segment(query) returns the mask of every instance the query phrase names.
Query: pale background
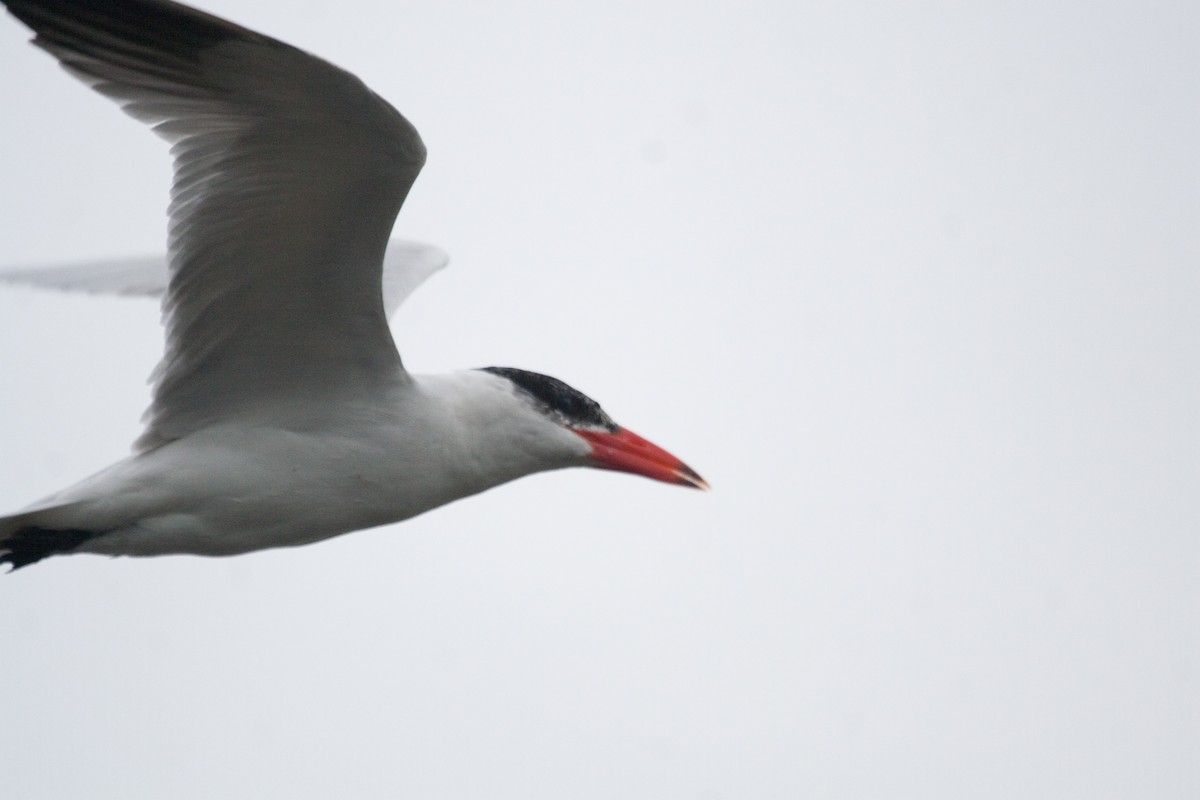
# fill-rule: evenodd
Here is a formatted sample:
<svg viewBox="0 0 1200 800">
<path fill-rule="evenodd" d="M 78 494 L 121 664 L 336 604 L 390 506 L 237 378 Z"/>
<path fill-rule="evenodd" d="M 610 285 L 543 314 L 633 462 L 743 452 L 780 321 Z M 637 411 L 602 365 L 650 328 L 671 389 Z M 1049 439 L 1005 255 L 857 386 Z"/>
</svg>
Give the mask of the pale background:
<svg viewBox="0 0 1200 800">
<path fill-rule="evenodd" d="M 619 475 L 578 471 L 533 477 L 397 526 L 302 548 L 227 560 L 59 558 L 0 579 L 0 794 L 7 798 L 975 798 L 1194 798 L 1200 795 L 1200 9 L 1189 3 L 476 2 L 207 2 L 204 6 L 350 68 L 418 125 L 431 151 L 396 233 L 445 246 L 454 262 L 411 300 L 396 333 L 414 371 L 511 364 L 559 376 L 599 399 L 619 421 L 681 455 L 714 484 L 707 495 Z M 169 170 L 164 145 L 23 43 L 27 32 L 8 16 L 0 22 L 0 263 L 18 265 L 161 251 Z M 0 508 L 11 511 L 122 456 L 136 434 L 160 340 L 154 303 L 1 290 L 0 295 Z"/>
</svg>

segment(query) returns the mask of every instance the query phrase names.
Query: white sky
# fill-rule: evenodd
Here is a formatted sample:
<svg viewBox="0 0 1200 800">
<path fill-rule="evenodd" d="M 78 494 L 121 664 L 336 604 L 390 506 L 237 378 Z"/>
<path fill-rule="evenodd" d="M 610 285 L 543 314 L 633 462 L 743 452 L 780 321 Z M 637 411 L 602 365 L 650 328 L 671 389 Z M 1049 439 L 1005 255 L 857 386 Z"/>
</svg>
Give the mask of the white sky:
<svg viewBox="0 0 1200 800">
<path fill-rule="evenodd" d="M 298 549 L 227 559 L 56 559 L 0 579 L 0 779 L 9 798 L 396 797 L 433 798 L 1190 798 L 1200 795 L 1200 147 L 1200 7 L 1185 3 L 1014 3 L 570 2 L 555 16 L 542 4 L 211 1 L 203 7 L 317 53 L 355 72 L 419 126 L 431 153 L 396 232 L 446 247 L 454 262 L 411 300 L 397 330 L 406 363 L 417 372 L 505 364 L 552 373 L 599 399 L 617 420 L 682 456 L 715 485 L 707 496 L 625 476 L 579 470 L 530 478 L 397 526 Z M 0 263 L 16 265 L 160 252 L 170 168 L 163 143 L 61 73 L 8 17 L 0 25 Z M 15 509 L 122 456 L 136 433 L 160 339 L 155 304 L 0 289 L 0 509 Z"/>
</svg>

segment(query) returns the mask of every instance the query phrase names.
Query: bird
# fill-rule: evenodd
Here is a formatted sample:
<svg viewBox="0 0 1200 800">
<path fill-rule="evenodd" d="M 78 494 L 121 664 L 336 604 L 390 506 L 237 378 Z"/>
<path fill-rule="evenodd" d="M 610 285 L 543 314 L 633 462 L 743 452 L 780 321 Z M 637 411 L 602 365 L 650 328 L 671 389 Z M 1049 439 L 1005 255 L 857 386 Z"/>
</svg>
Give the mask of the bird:
<svg viewBox="0 0 1200 800">
<path fill-rule="evenodd" d="M 614 470 L 705 490 L 707 483 L 680 459 L 614 422 L 597 402 L 557 378 L 513 367 L 484 367 L 430 376 L 406 371 L 388 327 L 387 313 L 444 261 L 438 250 L 416 246 L 394 258 L 387 305 L 383 265 L 393 223 L 427 156 L 416 127 L 357 77 L 303 50 L 188 6 L 166 0 L 0 0 L 62 68 L 170 142 L 173 164 L 164 281 L 130 291 L 163 295 L 164 353 L 154 372 L 144 430 L 125 459 L 8 517 L 0 517 L 0 562 L 16 570 L 51 556 L 84 553 L 112 556 L 229 555 L 305 544 L 402 520 L 530 474 L 572 466 Z M 84 270 L 59 281 L 64 285 L 120 292 L 125 278 Z"/>
</svg>

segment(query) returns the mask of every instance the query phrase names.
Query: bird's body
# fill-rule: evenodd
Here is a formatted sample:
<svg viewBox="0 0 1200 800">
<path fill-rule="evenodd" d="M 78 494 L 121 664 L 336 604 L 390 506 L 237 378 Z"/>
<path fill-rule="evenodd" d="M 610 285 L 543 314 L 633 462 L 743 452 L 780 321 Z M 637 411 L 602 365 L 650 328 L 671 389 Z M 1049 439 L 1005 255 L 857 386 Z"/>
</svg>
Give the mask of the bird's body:
<svg viewBox="0 0 1200 800">
<path fill-rule="evenodd" d="M 497 423 L 520 409 L 521 402 L 504 379 L 478 369 L 417 378 L 390 391 L 363 397 L 338 398 L 326 407 L 303 402 L 291 413 L 277 407 L 261 419 L 233 419 L 127 459 L 39 504 L 31 517 L 18 523 L 103 533 L 81 544 L 75 552 L 139 555 L 179 553 L 230 555 L 271 547 L 302 545 L 351 531 L 398 521 L 532 472 L 584 462 L 590 449 L 582 439 L 564 431 L 560 448 L 544 453 L 528 446 L 542 440 L 537 434 L 522 442 L 522 427 Z"/>
<path fill-rule="evenodd" d="M 281 42 L 166 0 L 0 0 L 38 35 L 33 39 L 73 73 L 170 141 L 176 169 L 170 208 L 168 275 L 163 300 L 166 343 L 144 432 L 130 458 L 17 514 L 0 518 L 0 559 L 18 567 L 58 553 L 227 555 L 300 544 L 404 519 L 524 475 L 569 466 L 601 466 L 701 488 L 705 482 L 677 459 L 614 424 L 592 400 L 552 378 L 520 370 L 493 368 L 419 377 L 405 371 L 387 327 L 387 313 L 444 261 L 439 251 L 412 245 L 386 274 L 383 269 L 391 225 L 424 161 L 425 148 L 412 124 L 350 74 Z M 111 270 L 62 276 L 64 285 L 152 293 L 156 287 Z"/>
</svg>

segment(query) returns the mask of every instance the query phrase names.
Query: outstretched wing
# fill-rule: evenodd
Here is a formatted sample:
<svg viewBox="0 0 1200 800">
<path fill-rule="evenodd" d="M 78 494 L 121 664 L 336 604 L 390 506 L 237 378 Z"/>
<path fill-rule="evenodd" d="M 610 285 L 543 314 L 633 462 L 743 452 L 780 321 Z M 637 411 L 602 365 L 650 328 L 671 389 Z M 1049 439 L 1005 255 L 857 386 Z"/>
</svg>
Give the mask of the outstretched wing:
<svg viewBox="0 0 1200 800">
<path fill-rule="evenodd" d="M 208 424 L 300 396 L 315 402 L 373 389 L 404 374 L 387 326 L 381 291 L 381 266 L 392 223 L 425 159 L 425 148 L 412 125 L 352 75 L 295 48 L 220 19 L 166 0 L 2 0 L 9 10 L 36 33 L 34 43 L 51 53 L 72 73 L 173 143 L 174 169 L 168 244 L 169 282 L 164 302 L 165 352 L 157 370 L 142 448 L 175 439 Z"/>
<path fill-rule="evenodd" d="M 160 297 L 166 292 L 169 274 L 166 256 L 159 255 L 121 258 L 64 264 L 0 269 L 0 282 L 46 289 L 93 294 L 139 297 Z M 434 273 L 444 268 L 450 262 L 447 253 L 438 247 L 413 241 L 393 239 L 388 243 L 383 262 L 382 286 L 384 307 L 388 318 L 392 317 L 409 295 Z"/>
<path fill-rule="evenodd" d="M 65 264 L 10 268 L 0 271 L 0 282 L 69 292 L 140 297 L 160 297 L 165 293 L 168 280 L 167 257 L 159 255 L 121 258 Z"/>
</svg>

